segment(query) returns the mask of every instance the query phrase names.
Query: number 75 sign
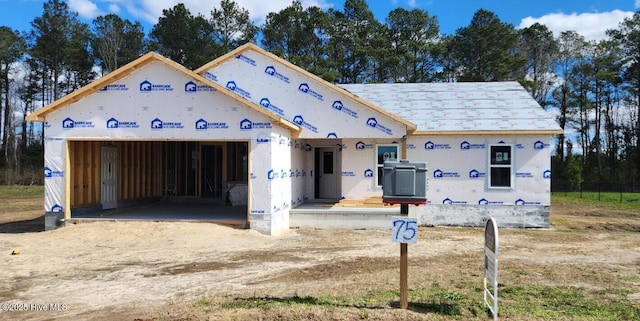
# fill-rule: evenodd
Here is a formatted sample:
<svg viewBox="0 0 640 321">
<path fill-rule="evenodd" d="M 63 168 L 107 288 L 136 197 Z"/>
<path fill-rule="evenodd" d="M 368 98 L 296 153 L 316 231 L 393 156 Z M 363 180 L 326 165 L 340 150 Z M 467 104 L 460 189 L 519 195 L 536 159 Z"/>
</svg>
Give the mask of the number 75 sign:
<svg viewBox="0 0 640 321">
<path fill-rule="evenodd" d="M 417 218 L 405 217 L 393 217 L 392 226 L 392 241 L 395 243 L 417 243 L 417 237 L 418 231 Z"/>
</svg>

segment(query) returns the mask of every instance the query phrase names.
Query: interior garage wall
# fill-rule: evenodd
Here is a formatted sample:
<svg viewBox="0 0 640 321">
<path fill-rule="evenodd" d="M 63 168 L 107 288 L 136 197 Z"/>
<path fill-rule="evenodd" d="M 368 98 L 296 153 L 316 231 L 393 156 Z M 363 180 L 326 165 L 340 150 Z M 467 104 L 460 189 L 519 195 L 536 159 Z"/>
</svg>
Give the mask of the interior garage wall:
<svg viewBox="0 0 640 321">
<path fill-rule="evenodd" d="M 162 177 L 163 177 L 162 154 L 162 146 L 163 142 L 116 142 L 115 145 L 118 149 L 118 197 L 119 201 L 124 201 L 148 198 L 158 197 L 162 196 L 163 188 Z"/>
<path fill-rule="evenodd" d="M 96 205 L 100 203 L 100 149 L 101 143 L 97 142 L 73 141 L 69 143 L 69 153 L 72 167 L 71 174 L 71 186 L 72 190 L 70 195 L 72 208 L 91 205 Z"/>
<path fill-rule="evenodd" d="M 100 162 L 100 146 L 117 146 L 118 160 L 118 201 L 125 201 L 162 196 L 162 142 L 129 142 L 69 141 L 69 154 L 72 168 L 70 173 L 71 187 L 71 208 L 95 206 L 100 204 L 100 189 L 101 183 Z"/>
</svg>

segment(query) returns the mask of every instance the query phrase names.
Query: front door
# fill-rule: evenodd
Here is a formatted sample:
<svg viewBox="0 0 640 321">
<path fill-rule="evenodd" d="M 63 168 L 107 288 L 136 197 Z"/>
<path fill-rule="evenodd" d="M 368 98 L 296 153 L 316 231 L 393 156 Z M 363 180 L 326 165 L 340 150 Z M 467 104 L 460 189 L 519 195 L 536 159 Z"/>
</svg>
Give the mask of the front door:
<svg viewBox="0 0 640 321">
<path fill-rule="evenodd" d="M 117 208 L 117 148 L 114 146 L 101 146 L 101 202 L 103 210 Z"/>
<path fill-rule="evenodd" d="M 318 198 L 323 199 L 330 199 L 337 200 L 337 185 L 338 181 L 337 164 L 337 148 L 318 148 L 317 151 L 318 155 L 317 156 L 318 164 L 317 169 L 318 189 Z"/>
</svg>

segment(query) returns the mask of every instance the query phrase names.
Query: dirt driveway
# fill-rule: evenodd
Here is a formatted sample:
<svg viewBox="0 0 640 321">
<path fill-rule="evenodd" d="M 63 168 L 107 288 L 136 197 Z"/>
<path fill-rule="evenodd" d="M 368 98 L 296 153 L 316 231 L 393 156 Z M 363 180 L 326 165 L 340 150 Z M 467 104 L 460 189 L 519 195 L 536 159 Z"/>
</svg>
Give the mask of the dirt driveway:
<svg viewBox="0 0 640 321">
<path fill-rule="evenodd" d="M 4 212 L 0 224 L 0 296 L 2 320 L 38 320 L 61 319 L 102 320 L 172 320 L 241 319 L 238 309 L 192 313 L 193 303 L 203 299 L 250 297 L 339 296 L 381 289 L 394 289 L 398 286 L 399 246 L 391 242 L 390 232 L 386 230 L 324 230 L 306 229 L 292 230 L 281 236 L 266 236 L 250 230 L 242 230 L 206 223 L 148 222 L 105 222 L 81 223 L 51 231 L 38 231 L 38 210 L 27 210 L 20 214 L 20 223 L 16 217 Z M 637 219 L 626 215 L 601 215 L 603 210 L 577 212 L 570 204 L 555 206 L 552 213 L 557 226 L 548 230 L 500 229 L 501 282 L 556 284 L 606 289 L 616 280 L 629 280 L 623 286 L 630 291 L 628 297 L 640 304 L 640 224 Z M 452 286 L 463 280 L 477 288 L 482 286 L 483 233 L 481 229 L 420 227 L 418 244 L 409 246 L 409 287 Z M 384 320 L 386 315 L 398 319 L 425 317 L 425 312 L 405 311 L 386 307 L 372 312 Z M 11 256 L 12 250 L 19 250 L 20 254 Z"/>
</svg>

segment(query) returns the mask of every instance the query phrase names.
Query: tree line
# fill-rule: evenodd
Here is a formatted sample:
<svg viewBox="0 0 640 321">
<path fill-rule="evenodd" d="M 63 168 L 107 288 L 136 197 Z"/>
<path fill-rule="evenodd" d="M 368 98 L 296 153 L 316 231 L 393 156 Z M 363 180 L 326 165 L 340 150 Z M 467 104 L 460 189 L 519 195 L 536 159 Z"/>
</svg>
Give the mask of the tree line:
<svg viewBox="0 0 640 321">
<path fill-rule="evenodd" d="M 565 134 L 558 135 L 552 165 L 553 180 L 572 182 L 576 187 L 584 181 L 623 180 L 640 181 L 640 31 L 640 11 L 623 20 L 616 29 L 608 30 L 606 40 L 588 41 L 575 31 L 567 30 L 556 36 L 544 25 L 538 23 L 523 29 L 502 21 L 495 13 L 482 9 L 476 11 L 469 24 L 448 35 L 440 33 L 437 17 L 424 10 L 398 8 L 389 12 L 384 22 L 377 21 L 365 0 L 346 0 L 342 10 L 311 7 L 304 8 L 299 0 L 278 12 L 268 13 L 260 27 L 251 21 L 249 12 L 232 0 L 223 0 L 207 15 L 193 14 L 181 3 L 165 10 L 150 32 L 145 35 L 141 22 L 124 19 L 114 14 L 99 16 L 89 24 L 81 22 L 62 0 L 48 0 L 43 5 L 43 13 L 31 22 L 31 30 L 19 31 L 0 25 L 0 106 L 2 110 L 0 157 L 0 183 L 42 183 L 43 131 L 25 120 L 24 115 L 46 105 L 137 58 L 148 51 L 154 51 L 191 69 L 195 69 L 247 42 L 253 42 L 265 49 L 332 83 L 519 81 L 543 108 L 554 111 Z"/>
</svg>

